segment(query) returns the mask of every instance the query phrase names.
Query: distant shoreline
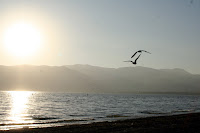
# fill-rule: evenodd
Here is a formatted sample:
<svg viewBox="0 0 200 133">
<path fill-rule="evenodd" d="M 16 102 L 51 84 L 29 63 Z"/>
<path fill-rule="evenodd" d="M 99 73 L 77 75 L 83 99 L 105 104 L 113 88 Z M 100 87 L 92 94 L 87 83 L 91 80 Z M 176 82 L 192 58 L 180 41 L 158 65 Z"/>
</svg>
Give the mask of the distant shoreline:
<svg viewBox="0 0 200 133">
<path fill-rule="evenodd" d="M 191 113 L 187 114 L 174 115 L 166 116 L 162 116 L 152 117 L 133 119 L 121 120 L 109 122 L 97 122 L 89 124 L 85 124 L 69 125 L 58 127 L 39 128 L 27 129 L 29 128 L 19 129 L 15 129 L 7 131 L 0 131 L 3 133 L 31 133 L 35 132 L 40 133 L 47 133 L 45 132 L 52 133 L 59 133 L 63 132 L 76 133 L 122 133 L 120 132 L 127 133 L 145 133 L 149 132 L 156 133 L 162 132 L 160 133 L 179 133 L 177 132 L 185 133 L 189 133 L 200 132 L 200 113 Z"/>
<path fill-rule="evenodd" d="M 111 94 L 118 95 L 122 94 L 127 95 L 125 94 L 130 95 L 140 95 L 144 94 L 145 96 L 145 94 L 149 95 L 148 94 L 152 95 L 156 94 L 154 95 L 200 95 L 200 93 L 194 93 L 178 92 L 116 92 L 118 93 L 114 92 L 101 93 L 99 92 L 100 93 L 96 92 L 97 93 L 90 92 L 86 93 L 88 92 L 74 92 L 58 91 L 42 91 L 26 90 L 0 90 L 0 92 L 5 92 L 20 91 L 26 91 L 44 93 L 61 93 L 76 94 L 109 94 L 107 95 Z"/>
<path fill-rule="evenodd" d="M 1 76 L 0 81 L 1 85 L 0 90 L 5 91 L 13 90 L 30 91 L 44 91 L 49 92 L 54 91 L 58 92 L 87 93 L 152 93 L 182 94 L 191 95 L 197 94 L 200 95 L 200 83 L 199 85 L 200 78 L 200 74 L 192 74 L 182 69 L 155 69 L 143 67 L 122 67 L 115 69 L 106 68 L 94 66 L 86 65 L 77 65 L 55 66 L 46 66 L 20 65 L 18 66 L 0 66 L 0 70 Z"/>
</svg>

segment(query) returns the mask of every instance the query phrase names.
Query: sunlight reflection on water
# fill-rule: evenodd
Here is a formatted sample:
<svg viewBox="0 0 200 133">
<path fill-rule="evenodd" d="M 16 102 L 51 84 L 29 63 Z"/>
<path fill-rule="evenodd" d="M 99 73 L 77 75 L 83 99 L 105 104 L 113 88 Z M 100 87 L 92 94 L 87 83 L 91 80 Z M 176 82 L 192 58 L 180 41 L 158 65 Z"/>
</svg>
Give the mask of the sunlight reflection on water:
<svg viewBox="0 0 200 133">
<path fill-rule="evenodd" d="M 28 110 L 28 105 L 27 105 L 29 101 L 29 97 L 35 92 L 25 91 L 12 91 L 8 92 L 10 95 L 12 100 L 12 104 L 10 112 L 10 115 L 8 119 L 9 119 L 14 123 L 26 123 L 25 118 L 26 115 Z"/>
</svg>

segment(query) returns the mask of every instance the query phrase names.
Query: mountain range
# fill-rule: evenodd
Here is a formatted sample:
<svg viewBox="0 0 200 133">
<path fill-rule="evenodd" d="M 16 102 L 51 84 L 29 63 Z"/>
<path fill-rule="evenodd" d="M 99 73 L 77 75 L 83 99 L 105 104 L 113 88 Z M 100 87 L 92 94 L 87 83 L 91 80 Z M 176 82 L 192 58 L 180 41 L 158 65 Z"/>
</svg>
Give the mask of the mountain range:
<svg viewBox="0 0 200 133">
<path fill-rule="evenodd" d="M 0 90 L 3 91 L 19 90 L 36 91 L 66 92 L 71 93 L 177 93 L 196 94 L 200 94 L 200 75 L 196 74 L 192 74 L 184 70 L 179 68 L 171 69 L 157 69 L 135 66 L 137 67 L 107 68 L 87 65 L 76 64 L 78 65 L 54 66 L 37 66 L 29 65 L 7 66 L 0 66 Z"/>
</svg>

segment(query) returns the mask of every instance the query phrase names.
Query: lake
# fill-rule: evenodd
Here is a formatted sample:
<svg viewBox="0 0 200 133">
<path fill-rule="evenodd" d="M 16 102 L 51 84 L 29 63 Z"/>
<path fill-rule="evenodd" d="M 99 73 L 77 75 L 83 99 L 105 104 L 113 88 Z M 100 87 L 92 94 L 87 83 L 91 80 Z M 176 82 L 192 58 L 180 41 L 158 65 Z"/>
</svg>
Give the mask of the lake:
<svg viewBox="0 0 200 133">
<path fill-rule="evenodd" d="M 112 121 L 122 119 L 127 119 L 163 115 L 168 115 L 188 113 L 196 112 L 200 112 L 200 96 L 196 95 L 181 95 L 141 94 L 84 94 L 56 93 L 34 92 L 28 91 L 5 91 L 0 93 L 0 130 L 6 130 L 18 128 L 28 128 L 45 127 L 60 126 L 68 124 L 80 124 L 103 121 Z"/>
</svg>

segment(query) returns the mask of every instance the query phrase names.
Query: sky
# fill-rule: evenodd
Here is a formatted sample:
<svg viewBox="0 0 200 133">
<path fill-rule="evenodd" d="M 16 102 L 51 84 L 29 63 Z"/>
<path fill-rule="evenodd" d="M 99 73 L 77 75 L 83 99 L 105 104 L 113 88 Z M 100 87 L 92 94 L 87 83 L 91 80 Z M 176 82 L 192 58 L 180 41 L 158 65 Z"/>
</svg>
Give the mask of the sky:
<svg viewBox="0 0 200 133">
<path fill-rule="evenodd" d="M 134 65 L 123 61 L 132 59 L 130 57 L 138 50 L 143 49 L 153 54 L 142 53 L 136 66 L 148 67 L 158 69 L 166 69 L 181 68 L 195 74 L 200 74 L 200 64 L 199 60 L 200 54 L 200 4 L 200 0 L 123 0 L 0 0 L 0 65 L 18 65 L 22 64 L 41 65 L 50 65 L 57 66 L 79 64 L 87 64 L 96 66 L 116 68 L 121 67 L 129 67 Z M 5 49 L 5 35 L 10 27 L 15 24 L 22 21 L 25 23 L 30 24 L 39 32 L 42 40 L 40 45 L 31 56 L 19 57 L 8 51 L 12 51 L 17 49 L 18 53 L 23 53 L 27 49 L 34 49 L 33 42 L 37 39 L 29 37 L 26 42 L 27 46 L 21 46 L 13 41 L 11 47 Z M 10 40 L 14 40 L 11 34 L 13 31 L 6 37 Z M 20 31 L 15 32 L 16 36 Z"/>
</svg>

